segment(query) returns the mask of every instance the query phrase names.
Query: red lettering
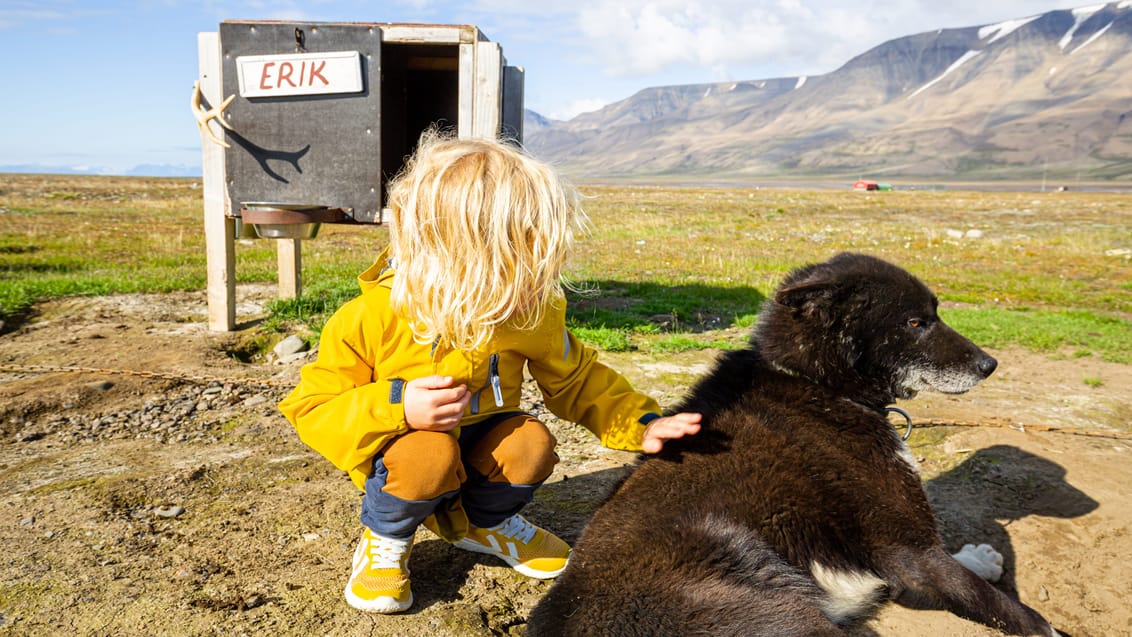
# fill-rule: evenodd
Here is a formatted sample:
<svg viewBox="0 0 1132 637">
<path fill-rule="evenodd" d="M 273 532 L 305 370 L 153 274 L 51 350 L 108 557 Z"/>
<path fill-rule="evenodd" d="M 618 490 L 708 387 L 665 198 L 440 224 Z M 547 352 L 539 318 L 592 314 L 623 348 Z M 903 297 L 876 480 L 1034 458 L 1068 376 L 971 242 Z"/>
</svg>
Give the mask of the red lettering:
<svg viewBox="0 0 1132 637">
<path fill-rule="evenodd" d="M 294 68 L 290 62 L 284 62 L 280 64 L 278 81 L 276 86 L 281 88 L 282 82 L 286 81 L 291 87 L 295 87 L 296 85 L 290 78 Z"/>
<path fill-rule="evenodd" d="M 329 84 L 328 80 L 321 74 L 326 65 L 326 61 L 319 61 L 317 67 L 313 61 L 312 63 L 309 78 L 308 85 L 314 85 L 314 78 L 317 77 L 322 81 L 322 85 L 325 86 Z"/>
<path fill-rule="evenodd" d="M 269 74 L 269 68 L 276 64 L 273 62 L 266 62 L 263 67 L 260 84 L 260 89 L 265 90 L 270 90 L 272 87 L 268 84 Z"/>
</svg>

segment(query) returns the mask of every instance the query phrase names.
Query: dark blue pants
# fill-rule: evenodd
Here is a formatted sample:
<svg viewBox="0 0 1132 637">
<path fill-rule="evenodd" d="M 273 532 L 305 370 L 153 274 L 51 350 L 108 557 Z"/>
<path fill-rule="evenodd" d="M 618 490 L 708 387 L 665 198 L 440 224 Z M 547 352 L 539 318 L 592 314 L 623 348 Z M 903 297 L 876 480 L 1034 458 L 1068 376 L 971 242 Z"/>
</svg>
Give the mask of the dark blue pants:
<svg viewBox="0 0 1132 637">
<path fill-rule="evenodd" d="M 458 440 L 446 433 L 415 431 L 396 438 L 375 457 L 372 473 L 366 482 L 361 514 L 361 522 L 378 535 L 401 539 L 411 538 L 420 524 L 442 504 L 459 497 L 470 524 L 482 528 L 492 528 L 517 513 L 532 500 L 536 489 L 548 478 L 557 460 L 554 450 L 554 438 L 542 423 L 526 414 L 508 412 L 473 425 L 462 426 Z"/>
</svg>

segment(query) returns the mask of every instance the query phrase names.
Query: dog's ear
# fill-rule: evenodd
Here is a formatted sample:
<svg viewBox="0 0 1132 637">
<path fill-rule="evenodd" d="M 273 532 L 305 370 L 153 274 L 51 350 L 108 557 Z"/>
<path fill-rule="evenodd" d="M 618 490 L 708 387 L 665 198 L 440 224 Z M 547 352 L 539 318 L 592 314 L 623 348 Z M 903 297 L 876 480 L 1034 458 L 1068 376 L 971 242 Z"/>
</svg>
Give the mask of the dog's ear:
<svg viewBox="0 0 1132 637">
<path fill-rule="evenodd" d="M 819 276 L 815 276 L 783 286 L 776 291 L 774 297 L 775 302 L 794 309 L 800 309 L 806 306 L 827 305 L 834 299 L 836 286 L 833 281 Z"/>
<path fill-rule="evenodd" d="M 802 317 L 809 321 L 818 320 L 824 325 L 832 325 L 834 321 L 843 320 L 857 313 L 868 301 L 867 295 L 863 295 L 856 282 L 835 274 L 819 267 L 799 280 L 787 283 L 775 292 L 774 299 L 777 303 L 790 308 L 796 317 Z"/>
<path fill-rule="evenodd" d="M 828 325 L 832 319 L 831 314 L 837 292 L 837 286 L 827 278 L 809 277 L 805 279 L 783 286 L 775 292 L 774 299 L 777 303 L 788 308 L 795 320 L 822 325 Z"/>
</svg>

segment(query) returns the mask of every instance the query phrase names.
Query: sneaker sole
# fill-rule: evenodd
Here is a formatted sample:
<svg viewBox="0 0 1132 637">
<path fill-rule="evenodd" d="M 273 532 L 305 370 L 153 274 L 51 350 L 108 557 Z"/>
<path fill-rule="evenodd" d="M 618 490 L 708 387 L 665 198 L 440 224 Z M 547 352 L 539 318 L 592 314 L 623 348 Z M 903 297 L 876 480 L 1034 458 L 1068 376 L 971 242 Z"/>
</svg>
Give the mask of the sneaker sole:
<svg viewBox="0 0 1132 637">
<path fill-rule="evenodd" d="M 569 557 L 562 567 L 554 571 L 536 570 L 525 565 L 510 556 L 499 553 L 490 547 L 482 545 L 474 541 L 463 538 L 452 545 L 458 548 L 474 552 L 490 555 L 502 560 L 518 572 L 526 576 L 537 579 L 553 579 L 564 571 L 569 562 Z"/>
<path fill-rule="evenodd" d="M 411 591 L 408 600 L 400 602 L 391 597 L 379 597 L 373 600 L 366 600 L 353 595 L 348 587 L 344 592 L 345 599 L 350 606 L 356 609 L 367 612 L 385 614 L 389 614 L 402 612 L 410 608 L 413 602 L 413 597 Z"/>
</svg>

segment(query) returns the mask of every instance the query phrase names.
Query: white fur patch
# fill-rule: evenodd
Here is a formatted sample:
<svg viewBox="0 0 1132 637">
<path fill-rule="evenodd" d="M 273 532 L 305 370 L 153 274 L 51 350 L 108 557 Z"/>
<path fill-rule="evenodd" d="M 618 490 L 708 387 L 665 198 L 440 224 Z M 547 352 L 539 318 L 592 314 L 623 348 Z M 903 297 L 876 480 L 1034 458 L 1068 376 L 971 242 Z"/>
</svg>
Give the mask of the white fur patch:
<svg viewBox="0 0 1132 637">
<path fill-rule="evenodd" d="M 948 394 L 959 394 L 967 392 L 982 381 L 983 377 L 971 370 L 956 368 L 943 368 L 926 365 L 914 365 L 902 370 L 900 385 L 907 390 L 917 392 L 929 389 Z"/>
<path fill-rule="evenodd" d="M 828 593 L 829 599 L 824 602 L 822 611 L 830 621 L 838 624 L 862 614 L 877 604 L 882 597 L 882 592 L 886 585 L 884 581 L 872 573 L 861 571 L 846 571 L 830 569 L 815 561 L 811 563 L 810 572 L 820 587 Z"/>
<path fill-rule="evenodd" d="M 902 437 L 898 436 L 899 440 L 899 448 L 897 453 L 897 457 L 905 462 L 910 468 L 914 474 L 919 475 L 919 471 L 918 464 L 907 443 Z"/>
<path fill-rule="evenodd" d="M 975 545 L 971 544 L 965 544 L 960 551 L 952 556 L 966 568 L 982 578 L 990 582 L 997 582 L 1003 574 L 1003 556 L 992 547 L 986 544 Z"/>
</svg>

